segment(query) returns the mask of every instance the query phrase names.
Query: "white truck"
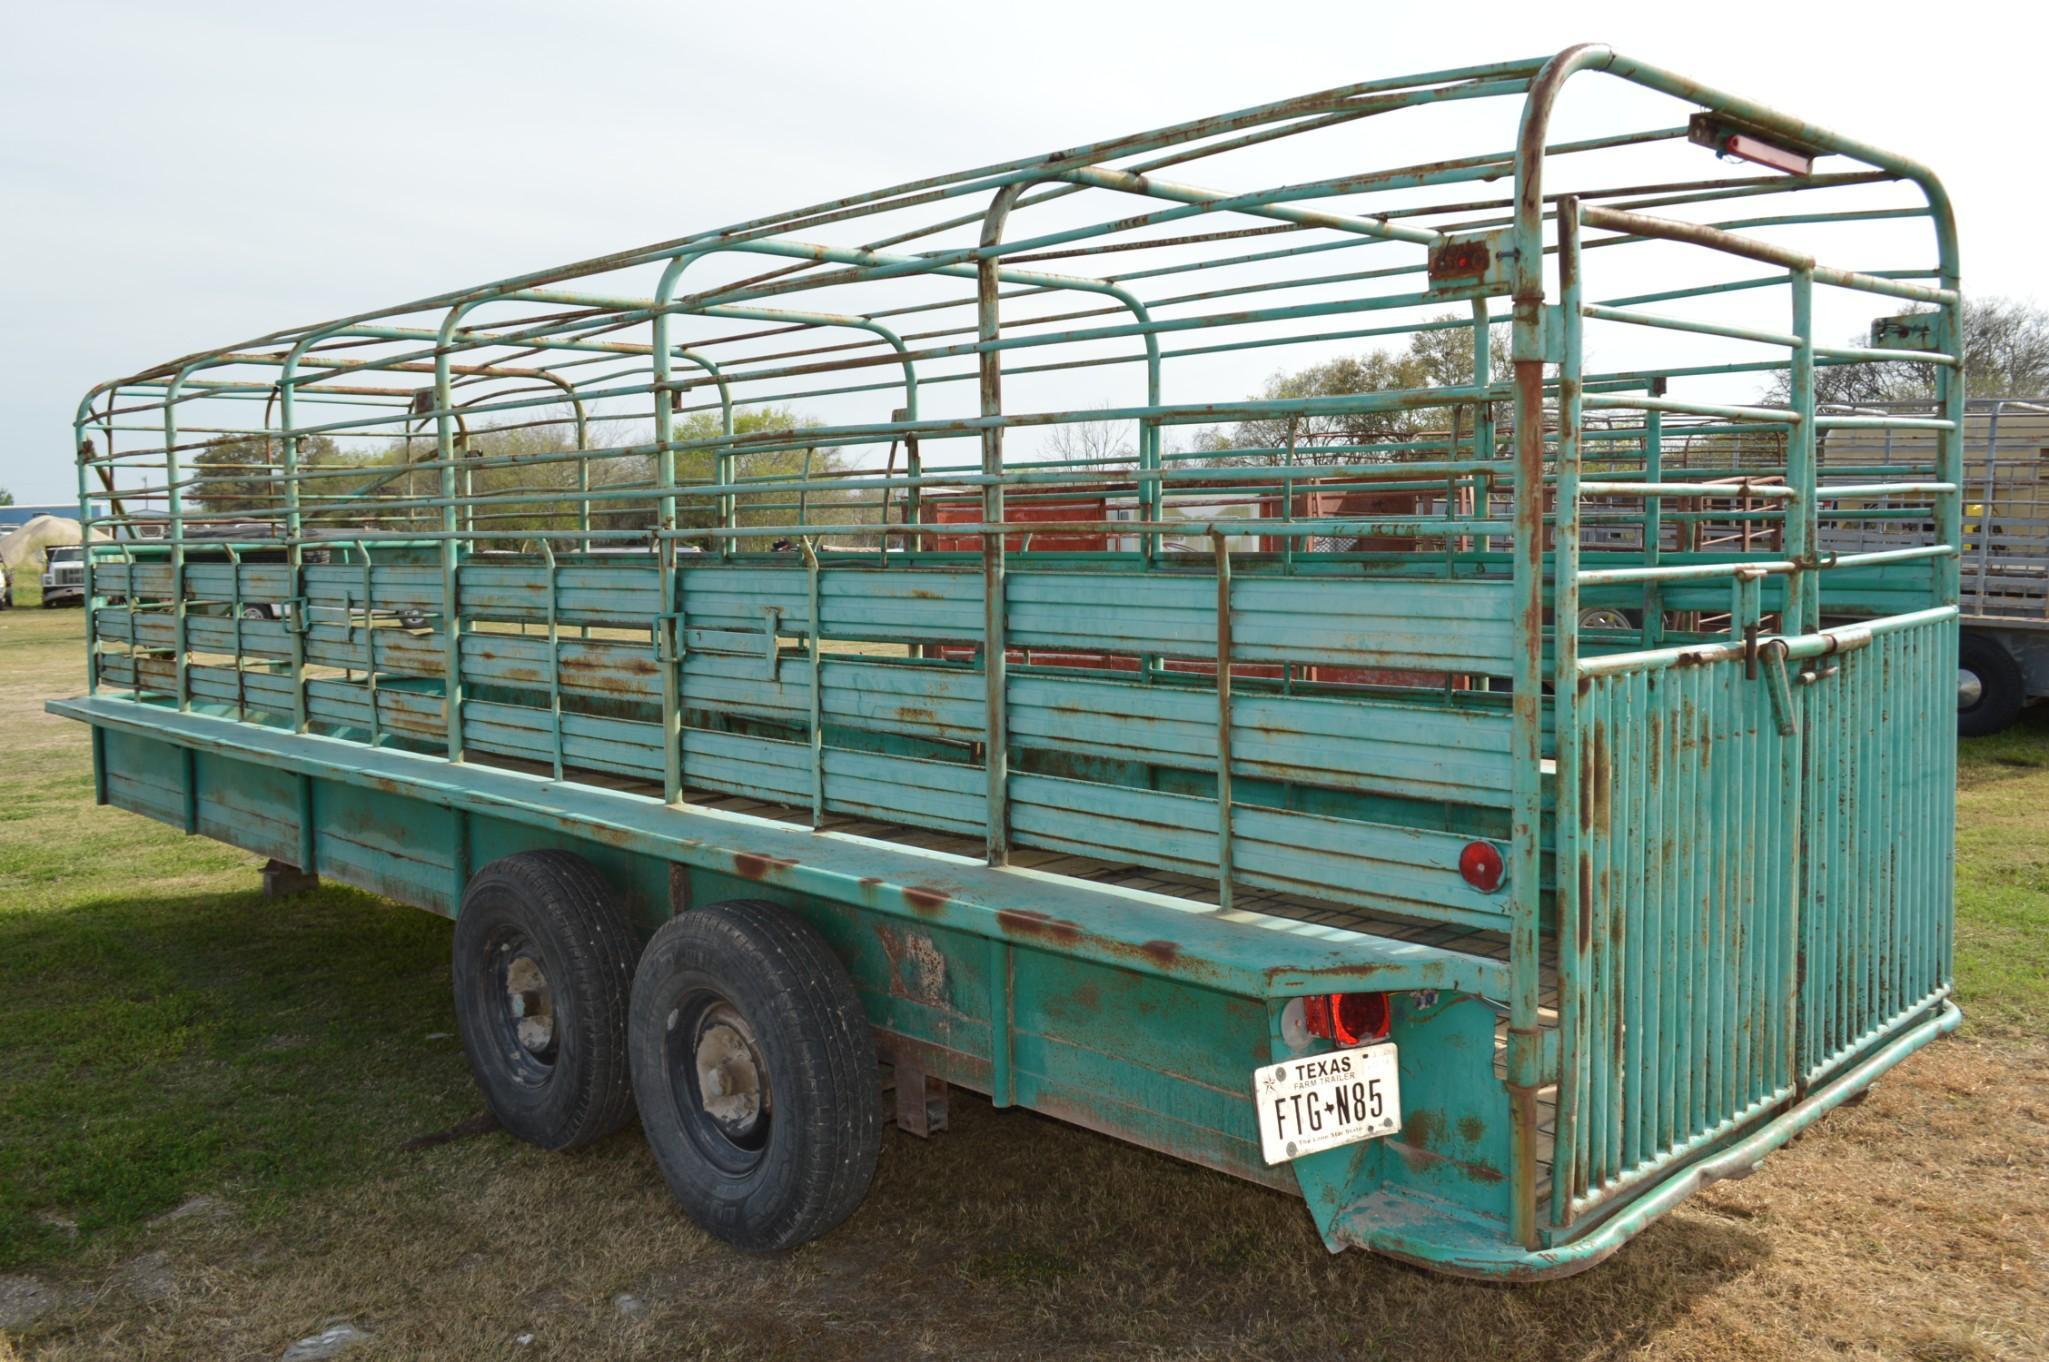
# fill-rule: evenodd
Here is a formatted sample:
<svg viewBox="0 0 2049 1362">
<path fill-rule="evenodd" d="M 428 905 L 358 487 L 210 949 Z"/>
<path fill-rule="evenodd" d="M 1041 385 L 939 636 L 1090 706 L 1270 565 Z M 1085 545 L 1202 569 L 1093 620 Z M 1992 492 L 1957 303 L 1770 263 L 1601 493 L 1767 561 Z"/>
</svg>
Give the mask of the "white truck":
<svg viewBox="0 0 2049 1362">
<path fill-rule="evenodd" d="M 84 601 L 84 549 L 76 545 L 50 547 L 47 551 L 45 568 L 41 576 L 42 604 L 44 608 L 66 605 L 82 605 Z"/>
</svg>

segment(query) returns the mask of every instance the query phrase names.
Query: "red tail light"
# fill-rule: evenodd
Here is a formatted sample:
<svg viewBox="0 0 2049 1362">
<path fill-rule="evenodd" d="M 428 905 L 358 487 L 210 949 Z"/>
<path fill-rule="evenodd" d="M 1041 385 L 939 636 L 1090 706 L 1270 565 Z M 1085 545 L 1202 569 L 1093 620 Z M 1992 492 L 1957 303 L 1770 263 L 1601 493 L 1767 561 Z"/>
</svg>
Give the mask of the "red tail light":
<svg viewBox="0 0 2049 1362">
<path fill-rule="evenodd" d="M 1345 1048 L 1382 1040 L 1389 1032 L 1390 1016 L 1386 995 L 1379 993 L 1313 995 L 1304 999 L 1306 1027 L 1310 1034 L 1332 1040 Z"/>
<path fill-rule="evenodd" d="M 1499 851 L 1491 842 L 1475 841 L 1464 846 L 1459 857 L 1459 869 L 1462 876 L 1471 886 L 1483 892 L 1490 893 L 1500 888 L 1504 878 L 1504 863 Z"/>
</svg>

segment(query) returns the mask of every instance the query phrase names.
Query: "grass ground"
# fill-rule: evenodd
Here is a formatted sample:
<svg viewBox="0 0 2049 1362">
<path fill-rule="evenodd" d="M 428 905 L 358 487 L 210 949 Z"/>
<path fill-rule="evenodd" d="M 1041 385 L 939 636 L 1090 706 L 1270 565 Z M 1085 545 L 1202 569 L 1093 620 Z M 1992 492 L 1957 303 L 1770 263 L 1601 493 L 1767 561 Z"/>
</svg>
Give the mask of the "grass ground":
<svg viewBox="0 0 2049 1362">
<path fill-rule="evenodd" d="M 41 713 L 43 698 L 81 689 L 80 614 L 25 609 L 0 621 L 0 1089 L 0 1309 L 47 1308 L 0 1346 L 0 1357 L 277 1358 L 291 1342 L 346 1320 L 372 1336 L 345 1357 L 979 1357 L 1736 1358 L 2037 1359 L 2049 1352 L 2049 713 L 1965 751 L 1959 841 L 1959 975 L 1968 1028 L 1913 1058 L 1860 1106 L 1835 1114 L 1749 1179 L 1696 1196 L 1602 1268 L 1563 1282 L 1513 1290 L 1442 1279 L 1360 1254 L 1326 1256 L 1296 1202 L 1032 1116 L 956 1095 L 953 1131 L 927 1143 L 891 1134 L 874 1191 L 847 1227 L 791 1256 L 761 1260 L 725 1250 L 680 1219 L 635 1131 L 575 1156 L 545 1155 L 499 1134 L 425 1142 L 479 1111 L 456 1040 L 447 984 L 448 923 L 338 887 L 283 905 L 258 896 L 254 857 L 92 804 L 84 732 Z"/>
</svg>

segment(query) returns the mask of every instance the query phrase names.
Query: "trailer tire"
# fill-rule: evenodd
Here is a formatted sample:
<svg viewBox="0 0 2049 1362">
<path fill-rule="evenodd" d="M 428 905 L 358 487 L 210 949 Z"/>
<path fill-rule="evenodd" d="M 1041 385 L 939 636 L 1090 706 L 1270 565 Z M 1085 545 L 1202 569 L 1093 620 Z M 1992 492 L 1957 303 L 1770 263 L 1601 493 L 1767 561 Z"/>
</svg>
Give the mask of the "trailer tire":
<svg viewBox="0 0 2049 1362">
<path fill-rule="evenodd" d="M 1966 631 L 1960 637 L 1958 665 L 1960 690 L 1957 729 L 1960 736 L 1985 736 L 2002 731 L 2017 719 L 2025 698 L 2024 683 L 2020 666 L 2009 651 L 1996 639 Z M 1976 697 L 1970 704 L 1963 703 L 1963 687 L 1966 677 L 1976 681 Z"/>
<path fill-rule="evenodd" d="M 650 942 L 635 976 L 629 1032 L 633 1086 L 649 1145 L 677 1202 L 694 1223 L 728 1244 L 757 1253 L 785 1250 L 821 1236 L 843 1222 L 865 1197 L 878 1161 L 883 1123 L 876 1053 L 868 1022 L 847 972 L 817 932 L 783 908 L 765 901 L 737 900 L 690 910 L 661 927 Z"/>
<path fill-rule="evenodd" d="M 493 1115 L 511 1134 L 546 1149 L 561 1150 L 584 1146 L 622 1129 L 633 1115 L 626 1040 L 628 998 L 639 939 L 612 889 L 587 861 L 569 852 L 551 850 L 516 854 L 493 862 L 475 874 L 466 889 L 454 931 L 453 980 L 458 1026 L 470 1067 Z"/>
</svg>

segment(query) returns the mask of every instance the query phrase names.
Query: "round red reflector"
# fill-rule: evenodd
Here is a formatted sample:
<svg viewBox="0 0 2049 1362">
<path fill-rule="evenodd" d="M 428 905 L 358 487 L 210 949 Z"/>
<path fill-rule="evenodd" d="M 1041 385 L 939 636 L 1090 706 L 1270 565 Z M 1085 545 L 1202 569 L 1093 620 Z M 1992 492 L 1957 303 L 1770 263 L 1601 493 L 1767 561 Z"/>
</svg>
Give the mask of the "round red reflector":
<svg viewBox="0 0 2049 1362">
<path fill-rule="evenodd" d="M 1459 869 L 1462 877 L 1475 888 L 1483 892 L 1493 892 L 1501 887 L 1504 875 L 1504 864 L 1500 853 L 1491 842 L 1475 841 L 1466 845 L 1459 855 Z"/>
</svg>

